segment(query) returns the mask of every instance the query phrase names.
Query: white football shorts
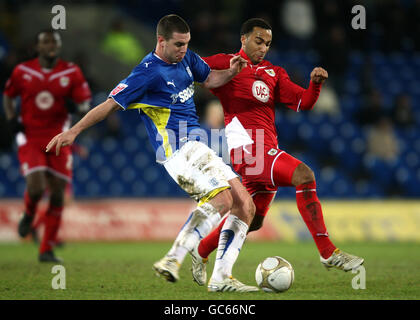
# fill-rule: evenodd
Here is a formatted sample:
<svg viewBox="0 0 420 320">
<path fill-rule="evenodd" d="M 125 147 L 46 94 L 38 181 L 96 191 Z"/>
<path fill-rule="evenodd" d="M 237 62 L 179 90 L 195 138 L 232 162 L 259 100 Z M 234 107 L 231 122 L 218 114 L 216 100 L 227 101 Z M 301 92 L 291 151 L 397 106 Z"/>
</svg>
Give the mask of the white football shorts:
<svg viewBox="0 0 420 320">
<path fill-rule="evenodd" d="M 181 188 L 189 194 L 191 198 L 198 202 L 214 190 L 221 188 L 230 188 L 228 181 L 238 177 L 228 165 L 224 163 L 222 159 L 211 149 L 203 143 L 198 141 L 188 141 L 167 160 L 163 164 L 165 168 L 170 175 L 177 183 Z"/>
</svg>

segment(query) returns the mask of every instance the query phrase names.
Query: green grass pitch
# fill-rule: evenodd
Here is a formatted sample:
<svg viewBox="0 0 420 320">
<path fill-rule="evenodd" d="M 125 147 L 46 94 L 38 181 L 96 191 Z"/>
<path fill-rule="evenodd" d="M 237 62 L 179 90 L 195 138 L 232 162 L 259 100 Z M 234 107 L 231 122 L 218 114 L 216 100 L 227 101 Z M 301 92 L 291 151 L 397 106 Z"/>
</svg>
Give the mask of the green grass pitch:
<svg viewBox="0 0 420 320">
<path fill-rule="evenodd" d="M 51 271 L 53 264 L 40 264 L 37 260 L 37 248 L 33 243 L 0 244 L 0 299 L 74 299 L 159 300 L 163 299 L 168 300 L 287 300 L 320 299 L 347 300 L 420 299 L 420 245 L 415 243 L 344 243 L 339 245 L 343 250 L 365 257 L 366 289 L 352 289 L 352 280 L 357 274 L 335 270 L 327 271 L 321 266 L 316 248 L 312 242 L 296 243 L 272 242 L 246 242 L 234 267 L 233 275 L 247 284 L 255 284 L 254 275 L 258 263 L 268 256 L 279 255 L 291 262 L 295 271 L 295 281 L 291 289 L 284 293 L 272 294 L 262 292 L 252 293 L 208 293 L 205 287 L 199 287 L 193 282 L 189 272 L 191 261 L 188 255 L 180 272 L 181 280 L 176 283 L 169 283 L 154 275 L 151 265 L 168 251 L 170 242 L 132 242 L 128 243 L 69 243 L 62 249 L 56 249 L 57 255 L 65 258 L 66 282 L 66 290 L 54 290 L 51 285 L 54 275 Z M 208 273 L 210 277 L 215 257 L 214 252 L 210 258 Z"/>
</svg>

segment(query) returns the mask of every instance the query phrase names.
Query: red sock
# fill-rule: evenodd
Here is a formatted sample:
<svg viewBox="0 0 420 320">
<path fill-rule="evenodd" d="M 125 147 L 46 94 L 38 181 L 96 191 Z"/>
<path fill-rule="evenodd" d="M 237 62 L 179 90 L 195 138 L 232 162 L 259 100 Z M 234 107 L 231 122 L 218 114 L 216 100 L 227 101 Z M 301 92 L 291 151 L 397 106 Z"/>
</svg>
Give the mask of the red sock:
<svg viewBox="0 0 420 320">
<path fill-rule="evenodd" d="M 57 234 L 60 225 L 63 207 L 55 207 L 51 205 L 50 206 L 47 211 L 45 218 L 45 228 L 44 233 L 40 247 L 40 253 L 44 253 L 44 252 L 52 250 Z"/>
<path fill-rule="evenodd" d="M 35 201 L 31 199 L 27 191 L 28 190 L 25 190 L 24 195 L 24 201 L 25 209 L 25 213 L 30 216 L 34 216 L 36 212 L 37 206 L 39 202 L 39 200 Z"/>
<path fill-rule="evenodd" d="M 41 225 L 45 223 L 47 212 L 47 210 L 42 210 L 38 212 L 32 224 L 32 228 L 34 229 L 38 229 Z"/>
<path fill-rule="evenodd" d="M 296 199 L 298 208 L 303 219 L 312 235 L 320 254 L 324 258 L 329 258 L 336 248 L 329 238 L 329 236 L 324 223 L 321 205 L 316 193 L 316 181 L 303 184 L 296 187 Z"/>
<path fill-rule="evenodd" d="M 219 238 L 221 230 L 225 222 L 228 215 L 226 215 L 224 219 L 220 222 L 217 228 L 216 228 L 200 241 L 198 248 L 198 252 L 202 258 L 207 258 L 218 246 Z"/>
</svg>

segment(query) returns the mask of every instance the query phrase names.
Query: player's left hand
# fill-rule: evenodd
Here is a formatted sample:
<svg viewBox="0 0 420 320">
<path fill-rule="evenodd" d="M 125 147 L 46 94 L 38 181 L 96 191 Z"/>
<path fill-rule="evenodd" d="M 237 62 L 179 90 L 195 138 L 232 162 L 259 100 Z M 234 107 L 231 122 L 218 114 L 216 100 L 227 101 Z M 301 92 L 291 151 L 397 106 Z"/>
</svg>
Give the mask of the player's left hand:
<svg viewBox="0 0 420 320">
<path fill-rule="evenodd" d="M 233 74 L 237 74 L 242 71 L 242 69 L 246 67 L 247 63 L 247 61 L 239 55 L 237 55 L 230 59 L 230 69 L 235 73 Z"/>
<path fill-rule="evenodd" d="M 311 81 L 318 84 L 323 84 L 324 82 L 328 77 L 328 72 L 324 69 L 320 67 L 315 67 L 317 68 L 314 68 L 310 75 Z"/>
</svg>

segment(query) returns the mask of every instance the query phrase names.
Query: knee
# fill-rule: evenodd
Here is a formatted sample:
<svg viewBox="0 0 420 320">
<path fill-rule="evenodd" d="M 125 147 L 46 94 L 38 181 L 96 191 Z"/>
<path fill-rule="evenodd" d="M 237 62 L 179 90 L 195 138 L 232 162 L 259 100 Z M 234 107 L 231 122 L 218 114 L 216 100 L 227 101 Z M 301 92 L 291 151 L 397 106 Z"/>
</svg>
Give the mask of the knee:
<svg viewBox="0 0 420 320">
<path fill-rule="evenodd" d="M 41 199 L 45 191 L 45 186 L 41 185 L 28 185 L 27 187 L 27 191 L 29 198 L 35 201 Z"/>
<path fill-rule="evenodd" d="M 307 183 L 315 181 L 315 175 L 313 171 L 313 170 L 308 167 L 308 169 L 303 176 L 302 179 L 303 182 L 301 183 Z"/>
<path fill-rule="evenodd" d="M 233 205 L 233 198 L 230 191 L 226 190 L 221 193 L 215 198 L 211 201 L 210 202 L 212 205 L 217 211 L 222 216 L 231 210 L 231 209 Z"/>
<path fill-rule="evenodd" d="M 315 180 L 315 175 L 312 169 L 305 164 L 301 163 L 296 169 L 294 173 L 293 172 L 292 182 L 294 186 L 296 186 L 307 183 L 314 182 Z"/>
</svg>

